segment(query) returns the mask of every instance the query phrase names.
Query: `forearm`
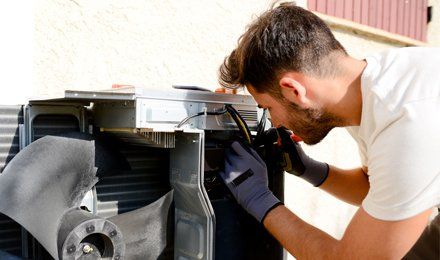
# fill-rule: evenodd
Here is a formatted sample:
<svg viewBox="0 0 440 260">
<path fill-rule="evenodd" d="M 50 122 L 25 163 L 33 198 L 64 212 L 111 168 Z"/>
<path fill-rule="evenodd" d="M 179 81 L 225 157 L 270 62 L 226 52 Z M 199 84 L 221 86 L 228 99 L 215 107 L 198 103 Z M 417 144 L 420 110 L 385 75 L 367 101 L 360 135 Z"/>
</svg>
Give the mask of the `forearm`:
<svg viewBox="0 0 440 260">
<path fill-rule="evenodd" d="M 268 213 L 263 223 L 267 230 L 281 243 L 283 247 L 298 259 L 337 259 L 338 257 L 337 248 L 339 241 L 335 239 L 326 233 L 306 223 L 290 211 L 284 206 L 280 205 Z"/>
<path fill-rule="evenodd" d="M 397 221 L 390 221 L 380 220 L 373 217 L 360 208 L 355 215 L 345 231 L 343 238 L 340 240 L 335 239 L 324 232 L 310 225 L 303 221 L 284 206 L 280 205 L 269 212 L 263 222 L 266 229 L 294 256 L 298 259 L 401 259 L 411 248 L 420 236 L 426 226 L 430 215 L 433 212 L 429 209 L 413 217 Z"/>
<path fill-rule="evenodd" d="M 367 194 L 369 189 L 369 182 L 367 176 L 362 169 L 363 168 L 358 168 L 349 170 L 345 170 L 330 166 L 329 170 L 329 174 L 327 178 L 323 184 L 319 188 L 325 191 L 339 199 L 353 205 L 360 206 L 360 205 Z"/>
</svg>

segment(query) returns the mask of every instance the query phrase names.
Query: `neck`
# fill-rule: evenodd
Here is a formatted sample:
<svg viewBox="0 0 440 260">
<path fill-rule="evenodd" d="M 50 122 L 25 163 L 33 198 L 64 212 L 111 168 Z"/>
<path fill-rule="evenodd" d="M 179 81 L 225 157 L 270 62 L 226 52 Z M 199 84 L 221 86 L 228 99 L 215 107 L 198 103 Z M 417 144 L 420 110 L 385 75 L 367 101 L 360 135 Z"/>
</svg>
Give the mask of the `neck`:
<svg viewBox="0 0 440 260">
<path fill-rule="evenodd" d="M 334 78 L 332 83 L 334 92 L 332 96 L 333 98 L 328 106 L 330 108 L 329 111 L 339 118 L 341 119 L 342 126 L 355 126 L 360 125 L 362 110 L 361 76 L 367 64 L 364 60 L 358 60 L 348 56 L 342 57 L 339 64 L 342 64 L 343 68 L 342 76 Z"/>
</svg>

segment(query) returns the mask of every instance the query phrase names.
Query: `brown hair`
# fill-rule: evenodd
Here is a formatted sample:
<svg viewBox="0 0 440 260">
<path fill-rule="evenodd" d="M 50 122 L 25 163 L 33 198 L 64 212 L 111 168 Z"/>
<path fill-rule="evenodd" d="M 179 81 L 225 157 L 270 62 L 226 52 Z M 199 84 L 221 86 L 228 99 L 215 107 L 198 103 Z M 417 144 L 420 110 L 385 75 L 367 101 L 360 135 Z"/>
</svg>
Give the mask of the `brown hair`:
<svg viewBox="0 0 440 260">
<path fill-rule="evenodd" d="M 295 71 L 319 77 L 324 77 L 335 73 L 337 65 L 333 62 L 335 55 L 347 54 L 342 45 L 337 41 L 328 27 L 320 18 L 311 12 L 297 6 L 293 3 L 283 3 L 277 7 L 273 7 L 261 15 L 249 26 L 247 30 L 239 39 L 237 48 L 226 58 L 219 70 L 219 83 L 223 86 L 229 88 L 235 88 L 249 84 L 259 92 L 267 92 L 278 93 L 278 76 L 284 71 Z"/>
</svg>

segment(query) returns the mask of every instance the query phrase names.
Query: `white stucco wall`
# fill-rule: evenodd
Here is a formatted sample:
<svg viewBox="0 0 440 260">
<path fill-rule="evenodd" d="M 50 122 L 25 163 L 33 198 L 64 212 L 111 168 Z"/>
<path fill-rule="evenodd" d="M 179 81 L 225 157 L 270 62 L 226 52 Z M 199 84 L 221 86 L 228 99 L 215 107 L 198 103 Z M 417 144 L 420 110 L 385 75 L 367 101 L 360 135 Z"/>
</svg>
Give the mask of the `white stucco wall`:
<svg viewBox="0 0 440 260">
<path fill-rule="evenodd" d="M 217 70 L 223 59 L 234 47 L 239 37 L 253 17 L 271 5 L 269 0 L 216 0 L 210 1 L 128 0 L 35 0 L 33 6 L 17 0 L 10 8 L 0 8 L 0 26 L 10 29 L 7 48 L 1 50 L 1 57 L 10 57 L 4 65 L 7 69 L 2 77 L 7 80 L 1 87 L 0 103 L 25 99 L 25 93 L 36 95 L 59 95 L 65 89 L 106 89 L 115 83 L 136 85 L 163 89 L 170 88 L 172 84 L 191 84 L 213 89 L 217 87 Z M 340 237 L 356 208 L 342 203 L 292 176 L 286 175 L 286 205 L 305 220 L 336 237 Z M 304 148 L 311 156 L 343 168 L 349 168 L 359 165 L 356 145 L 344 130 L 336 129 L 319 145 Z M 397 46 L 341 31 L 335 31 L 335 35 L 353 56 L 362 58 L 369 54 Z M 430 4 L 435 6 L 433 20 L 429 26 L 428 39 L 434 45 L 440 45 L 440 0 L 430 0 Z M 26 12 L 19 12 L 20 6 L 27 6 Z M 307 0 L 300 0 L 299 4 L 305 7 Z M 8 28 L 7 24 L 18 24 L 18 27 Z"/>
<path fill-rule="evenodd" d="M 185 1 L 101 0 L 95 1 L 77 0 L 73 1 L 57 0 L 40 0 L 36 2 L 35 19 L 35 87 L 39 94 L 52 94 L 65 88 L 84 89 L 97 89 L 110 88 L 113 83 L 141 85 L 154 88 L 170 88 L 172 84 L 191 84 L 213 89 L 217 87 L 217 70 L 224 57 L 233 47 L 254 13 L 258 13 L 270 5 L 265 1 L 199 1 L 195 0 Z"/>
</svg>

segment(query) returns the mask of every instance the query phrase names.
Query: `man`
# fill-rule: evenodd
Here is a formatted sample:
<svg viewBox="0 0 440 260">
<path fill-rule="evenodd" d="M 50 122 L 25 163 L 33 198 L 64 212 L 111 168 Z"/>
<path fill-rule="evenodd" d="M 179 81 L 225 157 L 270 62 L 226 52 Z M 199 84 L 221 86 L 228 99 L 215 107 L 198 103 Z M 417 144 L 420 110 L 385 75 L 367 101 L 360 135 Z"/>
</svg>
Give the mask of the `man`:
<svg viewBox="0 0 440 260">
<path fill-rule="evenodd" d="M 322 231 L 304 222 L 282 204 L 267 187 L 266 166 L 256 152 L 238 143 L 233 144 L 227 156 L 222 177 L 240 204 L 263 225 L 291 254 L 300 259 L 394 259 L 409 258 L 438 259 L 438 243 L 439 217 L 425 230 L 433 209 L 440 204 L 440 69 L 440 48 L 408 48 L 396 49 L 360 60 L 350 57 L 322 20 L 310 12 L 287 3 L 267 11 L 254 21 L 240 39 L 237 47 L 225 61 L 220 70 L 220 83 L 226 87 L 245 86 L 260 106 L 269 110 L 274 126 L 289 128 L 307 144 L 317 144 L 335 127 L 346 127 L 358 144 L 363 166 L 357 169 L 345 170 L 313 160 L 306 155 L 298 144 L 288 141 L 285 130 L 279 128 L 282 144 L 287 148 L 294 167 L 294 173 L 343 201 L 360 206 L 340 240 L 335 239 Z"/>
</svg>

